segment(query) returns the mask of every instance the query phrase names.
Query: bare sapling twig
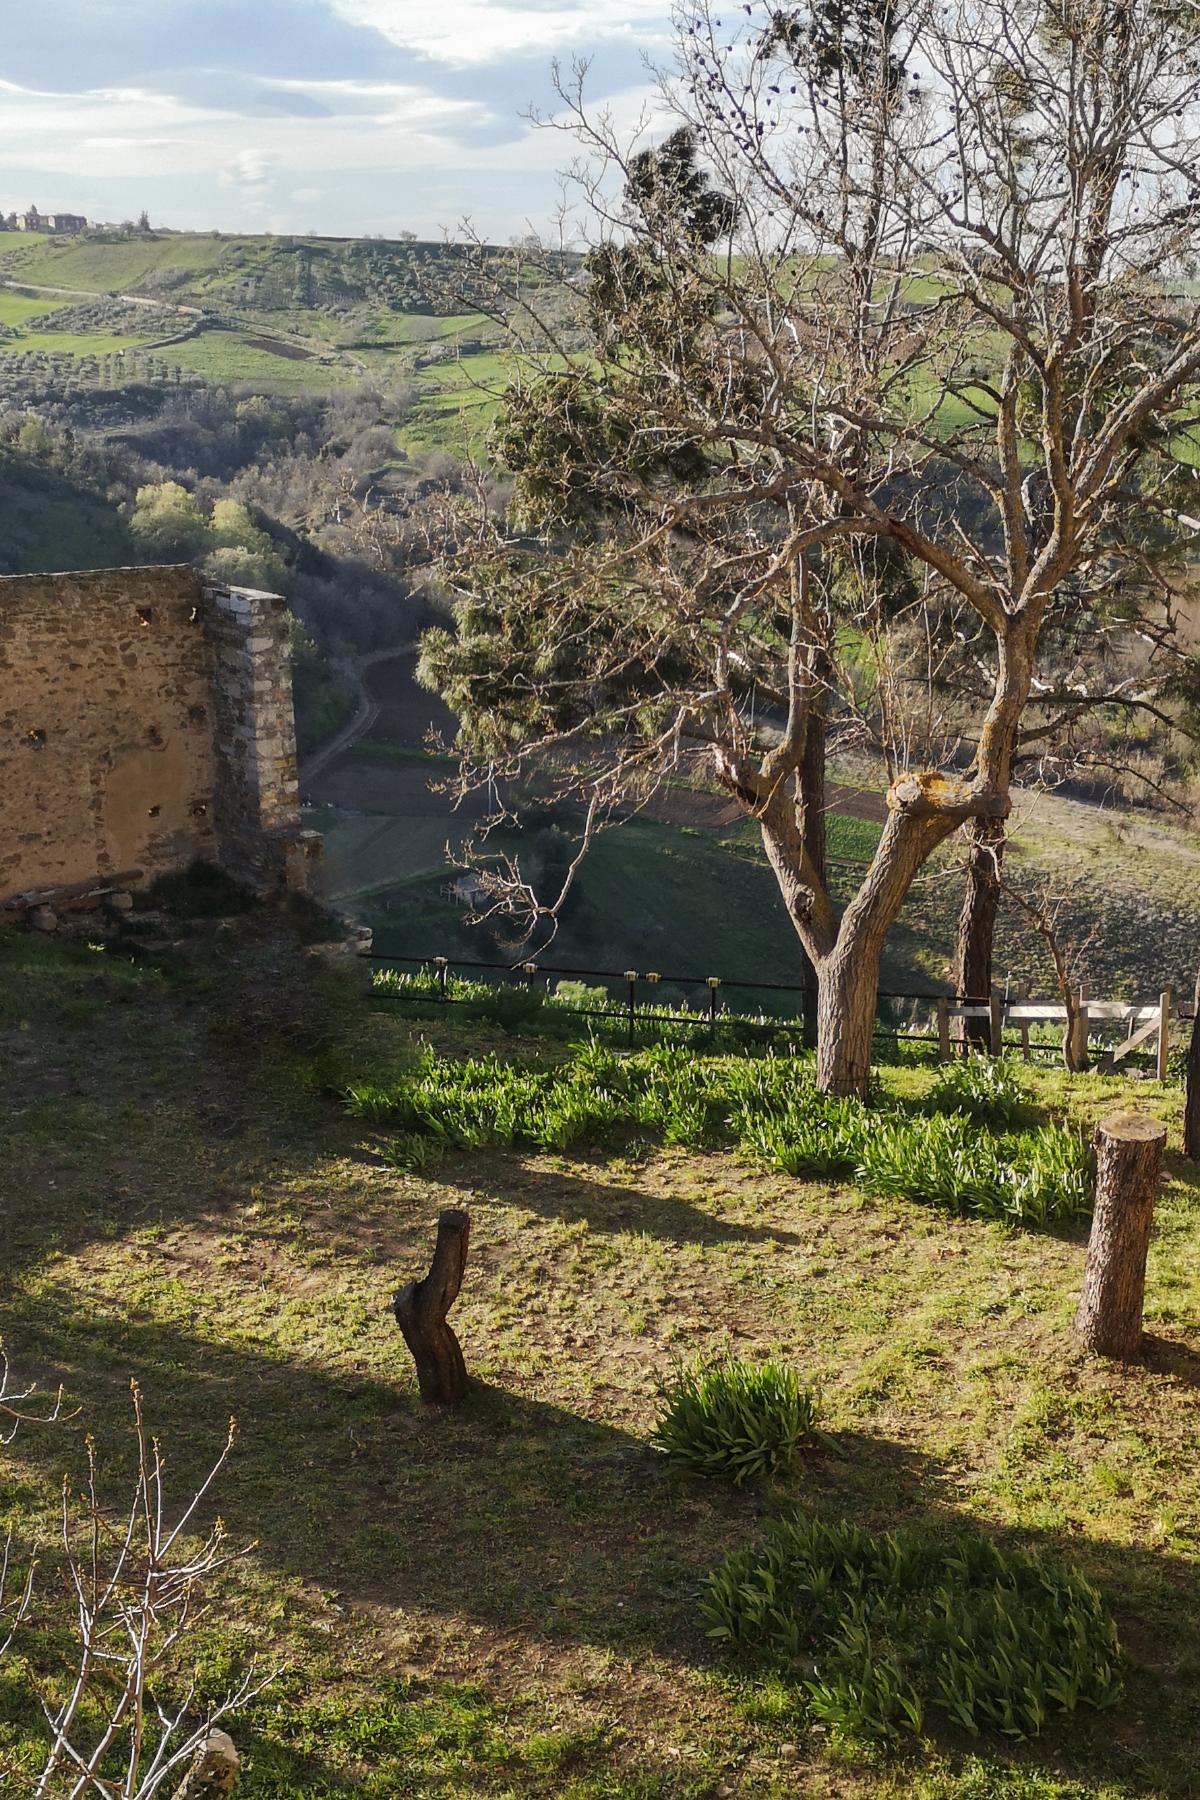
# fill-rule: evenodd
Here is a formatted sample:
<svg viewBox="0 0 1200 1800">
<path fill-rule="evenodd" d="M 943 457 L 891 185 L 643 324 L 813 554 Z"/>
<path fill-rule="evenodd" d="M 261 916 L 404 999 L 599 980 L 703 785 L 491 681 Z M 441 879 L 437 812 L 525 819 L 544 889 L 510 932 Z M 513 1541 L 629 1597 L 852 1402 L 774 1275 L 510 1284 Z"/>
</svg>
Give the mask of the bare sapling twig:
<svg viewBox="0 0 1200 1800">
<path fill-rule="evenodd" d="M 22 1425 L 31 1423 L 46 1424 L 54 1423 L 63 1418 L 64 1395 L 61 1385 L 53 1396 L 44 1395 L 34 1382 L 20 1387 L 14 1378 L 4 1345 L 0 1339 L 0 1447 L 11 1443 Z"/>
<path fill-rule="evenodd" d="M 1080 1034 L 1081 1004 L 1079 993 L 1079 969 L 1088 943 L 1072 948 L 1066 944 L 1063 933 L 1064 913 L 1071 896 L 1067 890 L 1056 890 L 1049 879 L 1035 892 L 1025 892 L 1002 875 L 998 887 L 1025 915 L 1046 948 L 1053 966 L 1058 994 L 1066 1014 L 1063 1042 L 1064 1068 L 1071 1073 L 1079 1072 L 1086 1060 L 1086 1049 Z"/>
<path fill-rule="evenodd" d="M 275 1674 L 260 1675 L 252 1661 L 240 1681 L 222 1698 L 197 1712 L 197 1677 L 188 1667 L 187 1649 L 197 1626 L 212 1606 L 208 1589 L 216 1577 L 250 1548 L 230 1549 L 222 1519 L 198 1530 L 200 1514 L 231 1453 L 237 1431 L 233 1420 L 216 1460 L 182 1507 L 172 1505 L 165 1486 L 165 1455 L 146 1425 L 141 1390 L 132 1382 L 136 1468 L 131 1492 L 121 1511 L 113 1512 L 102 1496 L 97 1445 L 87 1437 L 87 1474 L 81 1495 L 64 1478 L 60 1507 L 61 1577 L 74 1625 L 72 1656 L 60 1676 L 51 1678 L 27 1665 L 25 1672 L 45 1719 L 48 1741 L 41 1769 L 7 1768 L 9 1791 L 44 1800 L 81 1800 L 88 1795 L 110 1800 L 150 1800 L 188 1771 L 225 1782 L 210 1791 L 229 1793 L 238 1762 L 216 1754 L 222 1747 L 214 1726 L 266 1688 Z M 0 1562 L 0 1652 L 17 1653 L 20 1629 L 41 1592 L 36 1551 L 22 1574 L 16 1574 L 11 1539 Z M 200 1794 L 209 1790 L 184 1781 L 182 1792 Z M 11 1586 L 6 1616 L 3 1591 Z"/>
</svg>

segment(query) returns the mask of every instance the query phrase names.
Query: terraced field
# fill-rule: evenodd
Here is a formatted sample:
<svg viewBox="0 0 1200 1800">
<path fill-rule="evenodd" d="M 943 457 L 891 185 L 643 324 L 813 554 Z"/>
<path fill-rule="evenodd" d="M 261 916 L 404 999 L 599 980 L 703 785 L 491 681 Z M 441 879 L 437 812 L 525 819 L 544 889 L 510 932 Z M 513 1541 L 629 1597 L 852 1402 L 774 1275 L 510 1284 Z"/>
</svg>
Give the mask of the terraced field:
<svg viewBox="0 0 1200 1800">
<path fill-rule="evenodd" d="M 422 295 L 437 289 L 440 247 L 366 244 L 340 240 L 228 237 L 211 234 L 168 234 L 146 238 L 87 238 L 64 242 L 16 233 L 0 238 L 0 283 L 23 285 L 0 288 L 0 356 L 30 354 L 95 359 L 141 348 L 177 333 L 180 309 L 196 317 L 195 333 L 161 348 L 161 361 L 208 382 L 245 386 L 264 393 L 320 392 L 369 379 L 400 384 L 418 397 L 398 443 L 401 450 L 478 448 L 495 411 L 495 396 L 482 390 L 503 385 L 504 366 L 494 351 L 495 331 L 479 313 L 447 311 Z M 32 320 L 90 296 L 130 296 L 141 305 L 141 317 L 126 304 L 121 329 L 79 333 L 38 331 Z M 461 341 L 465 353 L 460 360 L 452 354 Z M 104 386 L 103 371 L 88 376 Z"/>
</svg>

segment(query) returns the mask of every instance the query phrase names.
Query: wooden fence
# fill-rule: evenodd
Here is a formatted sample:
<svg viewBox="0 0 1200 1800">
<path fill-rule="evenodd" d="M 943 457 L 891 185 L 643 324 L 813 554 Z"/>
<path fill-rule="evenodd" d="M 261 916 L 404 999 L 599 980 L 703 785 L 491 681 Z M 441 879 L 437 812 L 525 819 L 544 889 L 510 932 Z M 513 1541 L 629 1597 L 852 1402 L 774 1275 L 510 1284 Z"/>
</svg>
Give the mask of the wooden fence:
<svg viewBox="0 0 1200 1800">
<path fill-rule="evenodd" d="M 430 970 L 437 988 L 423 998 L 433 1003 L 452 1003 L 448 982 L 452 968 L 508 983 L 531 984 L 557 977 L 605 982 L 615 992 L 608 1007 L 564 1005 L 563 1010 L 584 1017 L 622 1017 L 633 1043 L 638 1024 L 695 1024 L 696 1014 L 681 1014 L 658 1000 L 663 987 L 700 990 L 709 1026 L 716 1028 L 725 1015 L 724 995 L 731 990 L 812 997 L 804 984 L 744 981 L 718 977 L 568 967 L 529 961 L 513 964 L 464 957 L 389 955 L 367 952 L 376 967 L 408 966 Z M 918 1003 L 921 1029 L 913 1029 L 913 1018 L 901 1031 L 884 1034 L 934 1043 L 941 1058 L 947 1061 L 963 1047 L 953 1041 L 956 1021 L 986 1022 L 979 1046 L 996 1055 L 1017 1047 L 1027 1062 L 1052 1046 L 1031 1043 L 1031 1026 L 1060 1025 L 1065 1036 L 1069 1012 L 1063 1003 L 1029 999 L 1022 988 L 995 987 L 990 999 L 962 999 L 930 992 L 879 992 L 880 1002 Z M 1121 1034 L 1116 1044 L 1106 1042 L 1096 1067 L 1109 1073 L 1135 1050 L 1155 1055 L 1157 1078 L 1166 1080 L 1172 1020 L 1192 1020 L 1193 1012 L 1173 1006 L 1171 988 L 1163 989 L 1156 1004 L 1094 998 L 1080 985 L 1073 1000 L 1073 1064 L 1080 1068 L 1087 1062 L 1091 1037 L 1101 1029 L 1110 1041 L 1114 1024 Z M 801 1025 L 801 1013 L 780 1015 L 779 1030 Z M 1200 1036 L 1196 1054 L 1200 1068 Z"/>
<path fill-rule="evenodd" d="M 1127 1055 L 1143 1046 L 1155 1046 L 1157 1079 L 1167 1079 L 1172 1016 L 1172 988 L 1165 988 L 1154 1006 L 1093 999 L 1082 986 L 1075 1000 L 1073 1030 L 1076 1066 L 1082 1066 L 1088 1055 L 1090 1037 L 1094 1026 L 1119 1024 L 1125 1036 L 1103 1053 L 1098 1065 L 1100 1072 L 1111 1072 Z M 945 1060 L 953 1055 L 951 1023 L 955 1020 L 988 1020 L 988 1044 L 993 1055 L 1002 1053 L 1004 1030 L 1014 1028 L 1019 1032 L 1022 1054 L 1027 1062 L 1031 1058 L 1030 1025 L 1060 1023 L 1065 1036 L 1069 1014 L 1065 1004 L 1026 1000 L 1021 992 L 1007 997 L 998 987 L 988 1002 L 958 1002 L 947 996 L 935 1000 L 939 1054 Z"/>
</svg>

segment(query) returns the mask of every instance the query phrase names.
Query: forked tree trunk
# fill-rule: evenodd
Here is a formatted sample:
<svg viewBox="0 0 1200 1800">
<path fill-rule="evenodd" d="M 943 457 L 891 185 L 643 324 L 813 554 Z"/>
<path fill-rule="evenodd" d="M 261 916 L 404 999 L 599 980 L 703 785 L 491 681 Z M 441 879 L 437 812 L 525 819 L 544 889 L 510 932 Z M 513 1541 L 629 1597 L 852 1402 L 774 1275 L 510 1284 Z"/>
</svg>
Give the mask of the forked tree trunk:
<svg viewBox="0 0 1200 1800">
<path fill-rule="evenodd" d="M 956 991 L 962 997 L 978 1000 L 988 997 L 992 992 L 994 935 L 1001 892 L 1000 878 L 1006 825 L 1000 818 L 974 821 L 968 828 L 969 845 L 966 884 L 959 918 L 956 948 Z M 960 1019 L 958 1037 L 964 1051 L 972 1050 L 988 1051 L 990 1043 L 989 1020 L 982 1017 Z"/>
<path fill-rule="evenodd" d="M 1088 1349 L 1103 1355 L 1127 1360 L 1136 1356 L 1141 1346 L 1147 1253 L 1166 1132 L 1164 1124 L 1132 1112 L 1122 1112 L 1103 1121 L 1097 1128 L 1097 1178 L 1095 1204 L 1082 1291 L 1076 1317 L 1076 1332 Z"/>
<path fill-rule="evenodd" d="M 818 964 L 818 1038 L 816 1067 L 818 1088 L 829 1095 L 868 1098 L 870 1086 L 871 1056 L 876 1014 L 880 952 L 853 940 L 835 949 Z"/>
<path fill-rule="evenodd" d="M 439 1216 L 435 1250 L 429 1272 L 422 1281 L 410 1282 L 394 1296 L 394 1314 L 415 1361 L 421 1398 L 428 1404 L 455 1405 L 464 1398 L 469 1384 L 463 1352 L 446 1316 L 460 1289 L 467 1258 L 470 1218 L 464 1210 L 446 1209 Z"/>
</svg>

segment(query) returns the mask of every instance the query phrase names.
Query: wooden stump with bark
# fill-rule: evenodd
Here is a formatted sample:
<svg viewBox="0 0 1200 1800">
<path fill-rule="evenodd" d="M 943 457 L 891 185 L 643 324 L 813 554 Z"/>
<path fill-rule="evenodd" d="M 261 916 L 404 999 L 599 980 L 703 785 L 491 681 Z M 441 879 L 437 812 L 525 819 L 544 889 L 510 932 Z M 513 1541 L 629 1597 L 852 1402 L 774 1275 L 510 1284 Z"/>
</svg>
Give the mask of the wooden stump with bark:
<svg viewBox="0 0 1200 1800">
<path fill-rule="evenodd" d="M 436 1244 L 429 1272 L 422 1280 L 408 1283 L 394 1298 L 393 1311 L 416 1365 L 420 1396 L 428 1404 L 455 1405 L 466 1396 L 469 1380 L 461 1347 L 445 1316 L 459 1293 L 467 1259 L 470 1223 L 468 1212 L 449 1208 L 439 1215 Z"/>
<path fill-rule="evenodd" d="M 1167 1127 L 1158 1121 L 1126 1110 L 1106 1119 L 1097 1127 L 1097 1177 L 1095 1205 L 1082 1291 L 1075 1322 L 1076 1332 L 1087 1348 L 1101 1355 L 1127 1360 L 1137 1355 L 1141 1345 L 1147 1253 Z"/>
<path fill-rule="evenodd" d="M 238 1780 L 240 1760 L 233 1742 L 223 1730 L 213 1727 L 200 1745 L 182 1783 L 175 1792 L 174 1800 L 222 1800 L 232 1792 Z"/>
</svg>

